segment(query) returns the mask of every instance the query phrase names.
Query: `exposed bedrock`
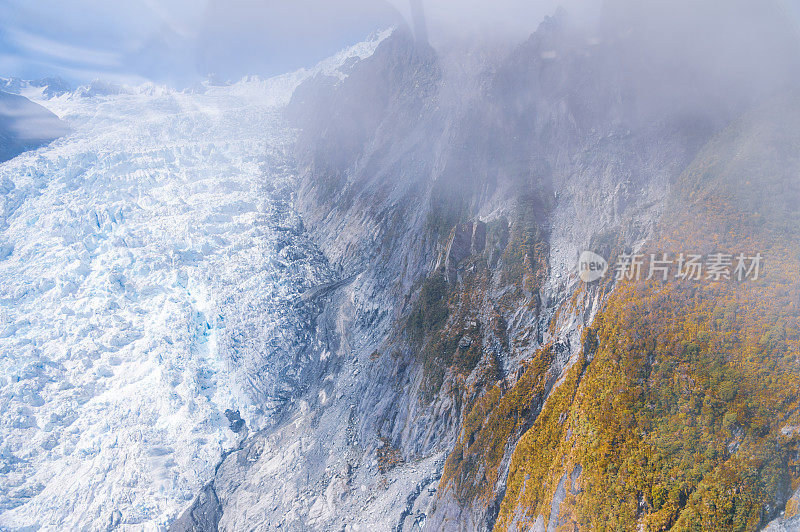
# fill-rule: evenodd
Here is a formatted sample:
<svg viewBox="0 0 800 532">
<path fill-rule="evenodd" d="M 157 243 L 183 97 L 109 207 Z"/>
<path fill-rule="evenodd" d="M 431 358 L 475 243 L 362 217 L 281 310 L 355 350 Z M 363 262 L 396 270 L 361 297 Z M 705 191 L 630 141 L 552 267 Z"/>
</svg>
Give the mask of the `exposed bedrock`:
<svg viewBox="0 0 800 532">
<path fill-rule="evenodd" d="M 585 286 L 575 276 L 579 252 L 592 249 L 611 261 L 618 253 L 640 249 L 655 238 L 680 176 L 706 143 L 759 99 L 769 95 L 761 86 L 726 92 L 715 75 L 689 78 L 648 51 L 646 34 L 606 28 L 600 37 L 584 34 L 561 12 L 545 20 L 532 37 L 507 55 L 442 55 L 400 30 L 384 41 L 372 56 L 353 65 L 346 78 L 318 77 L 298 87 L 286 115 L 301 130 L 295 155 L 301 181 L 294 202 L 310 234 L 341 279 L 309 295 L 321 304 L 313 343 L 300 376 L 307 393 L 294 399 L 283 420 L 271 429 L 252 435 L 220 465 L 214 485 L 221 509 L 220 529 L 410 530 L 413 525 L 432 530 L 484 530 L 494 528 L 505 497 L 510 465 L 518 440 L 533 427 L 551 395 L 572 372 L 588 368 L 597 347 L 587 329 L 614 288 L 613 271 L 601 282 Z M 575 496 L 582 466 L 576 463 L 555 491 L 557 497 Z M 721 94 L 712 105 L 695 94 L 698 87 Z M 552 500 L 553 515 L 543 516 L 558 521 L 560 500 Z"/>
</svg>

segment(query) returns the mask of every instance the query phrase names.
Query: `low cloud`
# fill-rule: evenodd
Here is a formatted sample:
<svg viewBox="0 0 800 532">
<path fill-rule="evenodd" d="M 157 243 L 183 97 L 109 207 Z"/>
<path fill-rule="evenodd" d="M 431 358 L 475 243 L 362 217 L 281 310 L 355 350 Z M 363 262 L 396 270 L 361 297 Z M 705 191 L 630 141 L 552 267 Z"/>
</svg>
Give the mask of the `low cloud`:
<svg viewBox="0 0 800 532">
<path fill-rule="evenodd" d="M 375 29 L 404 24 L 412 25 L 411 0 L 220 0 L 132 0 L 125 2 L 75 0 L 67 4 L 40 0 L 8 0 L 0 5 L 0 47 L 5 51 L 0 60 L 0 75 L 31 77 L 60 74 L 79 82 L 93 77 L 151 79 L 179 84 L 193 81 L 210 73 L 231 80 L 250 74 L 271 76 L 312 64 L 363 38 Z M 413 0 L 422 6 L 433 46 L 478 46 L 494 40 L 513 45 L 528 37 L 546 17 L 562 6 L 569 12 L 573 23 L 600 31 L 610 25 L 623 32 L 628 25 L 639 25 L 651 33 L 650 45 L 674 56 L 676 62 L 695 59 L 697 42 L 704 46 L 703 34 L 720 26 L 739 43 L 753 41 L 755 46 L 728 50 L 731 63 L 743 57 L 746 72 L 750 64 L 780 64 L 783 58 L 763 56 L 775 34 L 770 25 L 781 19 L 780 38 L 784 38 L 787 27 L 797 28 L 800 6 L 791 0 L 756 2 L 741 0 L 687 0 L 643 2 L 636 0 L 498 0 Z M 711 55 L 708 68 L 743 70 Z M 722 39 L 713 46 L 729 46 Z M 769 76 L 775 68 L 762 69 Z M 739 39 L 741 33 L 751 41 Z M 800 47 L 797 36 L 793 44 Z"/>
</svg>

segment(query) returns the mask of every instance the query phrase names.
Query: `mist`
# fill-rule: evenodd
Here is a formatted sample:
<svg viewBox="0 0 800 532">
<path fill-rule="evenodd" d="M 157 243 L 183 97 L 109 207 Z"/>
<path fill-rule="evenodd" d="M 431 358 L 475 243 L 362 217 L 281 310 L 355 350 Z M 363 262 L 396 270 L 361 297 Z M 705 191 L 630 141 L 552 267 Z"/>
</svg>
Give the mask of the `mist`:
<svg viewBox="0 0 800 532">
<path fill-rule="evenodd" d="M 454 42 L 464 44 L 479 42 L 508 44 L 521 41 L 534 32 L 545 16 L 552 15 L 560 6 L 570 12 L 575 22 L 590 26 L 596 23 L 599 17 L 602 4 L 602 0 L 544 0 L 533 2 L 521 0 L 501 0 L 489 3 L 478 0 L 423 0 L 422 5 L 431 41 L 434 46 L 448 46 Z M 404 14 L 406 20 L 413 26 L 412 2 L 404 0 L 391 0 L 397 9 Z"/>
<path fill-rule="evenodd" d="M 495 0 L 4 0 L 0 10 L 0 530 L 395 530 L 618 529 L 760 530 L 768 520 L 793 520 L 777 530 L 800 530 L 800 472 L 798 468 L 800 364 L 800 0 Z"/>
<path fill-rule="evenodd" d="M 614 38 L 636 26 L 646 38 L 643 51 L 661 56 L 674 64 L 692 63 L 710 71 L 738 70 L 737 78 L 752 68 L 771 79 L 784 64 L 784 56 L 797 50 L 798 3 L 791 0 L 772 2 L 722 1 L 682 2 L 632 2 L 625 0 L 545 0 L 537 2 L 509 0 L 488 3 L 477 0 L 349 0 L 333 3 L 321 0 L 280 1 L 272 0 L 207 0 L 199 3 L 185 0 L 139 0 L 114 5 L 96 0 L 81 0 L 65 5 L 39 0 L 30 1 L 12 0 L 0 8 L 0 74 L 30 78 L 56 74 L 76 83 L 98 78 L 135 82 L 149 80 L 181 86 L 211 75 L 230 81 L 248 75 L 271 76 L 308 66 L 386 27 L 416 26 L 411 6 L 415 2 L 426 27 L 424 38 L 439 50 L 501 45 L 510 49 L 527 39 L 545 18 L 561 7 L 569 13 L 572 25 L 583 27 L 588 39 Z M 794 32 L 794 42 L 788 47 L 786 36 Z M 773 53 L 780 46 L 790 48 L 781 53 Z M 721 49 L 728 59 L 717 57 Z"/>
</svg>

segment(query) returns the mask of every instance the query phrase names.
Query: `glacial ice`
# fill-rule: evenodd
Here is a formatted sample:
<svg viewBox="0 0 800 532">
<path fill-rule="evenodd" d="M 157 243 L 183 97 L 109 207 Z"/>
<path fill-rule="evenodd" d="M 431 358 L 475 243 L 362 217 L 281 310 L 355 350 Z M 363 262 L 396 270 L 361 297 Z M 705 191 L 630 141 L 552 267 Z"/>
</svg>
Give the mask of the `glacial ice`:
<svg viewBox="0 0 800 532">
<path fill-rule="evenodd" d="M 384 33 L 310 69 L 268 80 L 246 79 L 228 86 L 206 86 L 184 93 L 153 85 L 131 88 L 109 96 L 75 92 L 39 101 L 70 125 L 72 133 L 54 143 L 0 165 L 0 528 L 93 529 L 162 530 L 212 477 L 222 452 L 238 442 L 223 413 L 228 408 L 239 410 L 251 431 L 270 423 L 269 400 L 281 391 L 281 375 L 309 337 L 306 310 L 298 301 L 306 288 L 331 280 L 326 263 L 302 232 L 302 223 L 290 206 L 294 174 L 289 150 L 294 134 L 282 121 L 281 110 L 300 81 L 321 71 L 341 77 L 348 58 L 370 56 Z"/>
</svg>

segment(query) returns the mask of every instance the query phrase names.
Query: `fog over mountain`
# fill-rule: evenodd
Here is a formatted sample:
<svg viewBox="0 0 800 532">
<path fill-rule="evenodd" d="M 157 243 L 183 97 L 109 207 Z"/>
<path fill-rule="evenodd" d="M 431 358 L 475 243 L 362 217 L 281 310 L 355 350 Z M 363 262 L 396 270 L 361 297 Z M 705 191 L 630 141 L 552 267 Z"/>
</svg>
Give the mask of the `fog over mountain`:
<svg viewBox="0 0 800 532">
<path fill-rule="evenodd" d="M 784 532 L 800 530 L 800 8 L 795 0 L 570 0 L 560 1 L 323 0 L 136 0 L 128 3 L 11 1 L 0 6 L 0 483 L 0 530 L 340 531 L 719 530 Z"/>
<path fill-rule="evenodd" d="M 61 5 L 49 2 L 12 0 L 2 6 L 0 44 L 4 52 L 1 65 L 6 75 L 30 79 L 56 74 L 72 81 L 88 81 L 95 77 L 150 80 L 181 84 L 212 74 L 236 80 L 244 75 L 275 75 L 315 63 L 376 30 L 405 25 L 413 26 L 413 3 L 402 0 L 347 0 L 335 3 L 318 0 L 283 2 L 273 0 L 193 1 L 181 0 L 137 1 L 121 4 L 84 0 Z M 420 3 L 431 41 L 437 48 L 450 46 L 471 47 L 489 43 L 510 46 L 520 42 L 534 31 L 543 17 L 562 7 L 569 11 L 574 21 L 596 33 L 604 18 L 622 24 L 646 18 L 654 35 L 662 32 L 663 44 L 687 35 L 698 37 L 711 27 L 728 27 L 729 33 L 764 31 L 757 25 L 770 22 L 768 12 L 777 10 L 785 22 L 796 26 L 799 15 L 796 3 L 788 0 L 761 5 L 739 0 L 735 16 L 730 6 L 709 0 L 666 8 L 623 0 L 549 0 L 538 2 L 503 0 L 489 4 L 477 1 L 426 0 Z M 683 20 L 685 31 L 670 33 L 678 18 Z M 688 18 L 678 14 L 692 12 Z"/>
</svg>

